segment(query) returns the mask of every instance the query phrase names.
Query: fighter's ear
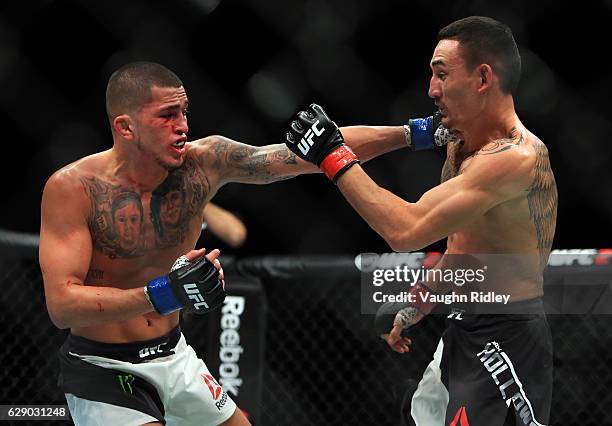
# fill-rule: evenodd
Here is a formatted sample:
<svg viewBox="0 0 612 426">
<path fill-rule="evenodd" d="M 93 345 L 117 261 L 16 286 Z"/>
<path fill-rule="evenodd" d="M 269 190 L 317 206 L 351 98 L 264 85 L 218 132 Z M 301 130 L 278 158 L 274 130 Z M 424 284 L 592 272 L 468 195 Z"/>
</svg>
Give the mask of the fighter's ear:
<svg viewBox="0 0 612 426">
<path fill-rule="evenodd" d="M 125 139 L 130 140 L 134 138 L 134 126 L 132 118 L 126 114 L 122 114 L 117 116 L 113 119 L 112 126 L 115 132 L 120 135 Z"/>
<path fill-rule="evenodd" d="M 491 88 L 493 83 L 494 75 L 492 67 L 488 64 L 480 64 L 476 69 L 476 71 L 480 80 L 478 90 L 481 94 L 487 91 Z"/>
</svg>

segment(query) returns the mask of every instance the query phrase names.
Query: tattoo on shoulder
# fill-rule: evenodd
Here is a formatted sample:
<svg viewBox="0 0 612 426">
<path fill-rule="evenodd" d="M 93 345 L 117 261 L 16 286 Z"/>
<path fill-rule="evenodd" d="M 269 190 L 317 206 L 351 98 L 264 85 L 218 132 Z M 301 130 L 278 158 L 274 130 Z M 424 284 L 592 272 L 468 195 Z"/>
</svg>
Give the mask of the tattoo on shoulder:
<svg viewBox="0 0 612 426">
<path fill-rule="evenodd" d="M 80 179 L 91 204 L 91 213 L 89 223 L 94 247 L 100 250 L 111 258 L 142 256 L 144 249 L 144 210 L 140 194 L 118 185 L 112 184 L 96 177 L 85 177 Z"/>
<path fill-rule="evenodd" d="M 461 154 L 460 149 L 462 142 L 453 142 L 448 145 L 447 152 L 447 157 L 442 169 L 441 178 L 442 183 L 462 173 L 466 167 L 464 162 L 467 158 L 471 157 L 497 154 L 511 149 L 524 143 L 524 138 L 522 133 L 514 126 L 509 132 L 506 138 L 496 140 L 486 145 L 477 151 L 469 154 Z"/>
<path fill-rule="evenodd" d="M 225 162 L 226 158 L 226 154 L 228 151 L 231 144 L 229 141 L 219 138 L 217 138 L 212 145 L 214 157 L 213 167 L 218 169 L 222 167 Z"/>
<path fill-rule="evenodd" d="M 477 155 L 488 155 L 495 154 L 506 151 L 512 148 L 512 145 L 504 144 L 498 141 L 496 141 L 480 149 L 479 151 L 474 154 Z"/>
<path fill-rule="evenodd" d="M 524 144 L 524 138 L 522 133 L 515 127 L 513 127 L 506 138 L 503 138 L 486 145 L 475 153 L 475 155 L 490 155 L 495 154 L 506 151 L 513 148 L 514 146 L 518 146 Z"/>
<path fill-rule="evenodd" d="M 530 217 L 534 224 L 536 230 L 538 247 L 540 255 L 541 266 L 545 265 L 549 256 L 555 232 L 558 198 L 556 183 L 550 164 L 548 152 L 546 146 L 542 142 L 536 141 L 533 145 L 536 155 L 536 160 L 534 168 L 534 179 L 527 191 L 527 195 Z"/>
</svg>

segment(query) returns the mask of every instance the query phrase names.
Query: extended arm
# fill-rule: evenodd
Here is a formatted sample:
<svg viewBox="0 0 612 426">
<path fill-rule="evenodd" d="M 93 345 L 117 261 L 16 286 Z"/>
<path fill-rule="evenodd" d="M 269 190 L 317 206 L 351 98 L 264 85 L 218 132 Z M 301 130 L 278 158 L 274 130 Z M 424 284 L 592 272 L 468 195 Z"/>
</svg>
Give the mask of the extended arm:
<svg viewBox="0 0 612 426">
<path fill-rule="evenodd" d="M 339 128 L 346 144 L 352 149 L 362 162 L 368 161 L 383 154 L 407 147 L 406 138 L 406 134 L 403 126 L 351 126 Z"/>
<path fill-rule="evenodd" d="M 528 186 L 530 160 L 516 150 L 511 149 L 484 156 L 476 156 L 463 173 L 435 187 L 426 193 L 415 203 L 408 202 L 380 187 L 357 165 L 346 172 L 338 181 L 338 187 L 352 206 L 377 233 L 383 237 L 395 251 L 410 251 L 417 250 L 463 229 L 498 204 L 521 195 Z"/>
<path fill-rule="evenodd" d="M 288 179 L 297 175 L 320 172 L 319 168 L 294 153 L 294 146 L 291 151 L 283 144 L 270 145 L 259 147 L 244 144 L 222 136 L 212 136 L 192 142 L 197 156 L 205 169 L 213 168 L 218 176 L 220 186 L 229 182 L 263 184 Z M 415 150 L 428 149 L 446 144 L 452 137 L 449 131 L 439 126 L 439 121 L 432 116 L 425 119 L 410 120 L 406 126 L 349 126 L 340 129 L 345 144 L 364 162 L 383 154 L 405 147 Z M 296 143 L 306 144 L 312 142 L 307 129 L 302 129 L 303 139 Z M 325 115 L 321 108 L 321 114 Z"/>
<path fill-rule="evenodd" d="M 427 192 L 415 203 L 408 202 L 377 185 L 360 167 L 358 156 L 345 146 L 341 132 L 318 105 L 311 105 L 308 110 L 298 113 L 298 117 L 291 125 L 287 138 L 287 145 L 298 156 L 319 166 L 331 180 L 337 184 L 345 197 L 362 218 L 397 251 L 410 251 L 422 248 L 464 228 L 497 204 L 523 194 L 529 184 L 533 159 L 510 145 L 498 146 L 498 150 L 487 150 L 487 154 L 473 158 L 468 168 L 460 175 L 447 181 Z M 438 144 L 432 131 L 429 138 L 424 138 L 425 145 Z"/>
<path fill-rule="evenodd" d="M 319 172 L 316 167 L 296 157 L 285 145 L 281 144 L 258 147 L 249 145 L 221 136 L 210 136 L 193 142 L 193 147 L 196 157 L 202 166 L 209 174 L 213 171 L 217 178 L 219 187 L 226 183 L 232 182 L 243 183 L 264 184 L 288 179 L 299 174 Z"/>
<path fill-rule="evenodd" d="M 400 126 L 357 126 L 343 127 L 339 129 L 346 145 L 354 152 L 361 162 L 365 162 L 380 155 L 402 148 L 409 148 L 414 151 L 431 149 L 437 146 L 443 146 L 455 139 L 454 134 L 441 126 L 439 113 L 429 117 L 421 119 L 410 119 L 406 125 Z M 321 117 L 314 117 L 324 121 L 328 118 L 320 107 L 312 105 L 310 108 Z"/>
</svg>

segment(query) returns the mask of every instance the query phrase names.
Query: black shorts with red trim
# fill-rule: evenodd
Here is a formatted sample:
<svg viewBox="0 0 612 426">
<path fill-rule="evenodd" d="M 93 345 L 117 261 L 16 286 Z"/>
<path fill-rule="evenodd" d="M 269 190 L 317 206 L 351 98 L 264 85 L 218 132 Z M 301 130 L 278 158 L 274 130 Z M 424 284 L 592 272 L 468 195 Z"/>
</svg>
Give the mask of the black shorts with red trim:
<svg viewBox="0 0 612 426">
<path fill-rule="evenodd" d="M 442 339 L 444 345 L 440 366 L 443 383 L 448 391 L 449 400 L 446 412 L 445 426 L 495 426 L 500 425 L 535 426 L 548 424 L 552 394 L 552 338 L 540 298 L 520 303 L 520 314 L 470 315 L 450 315 L 447 328 Z"/>
</svg>

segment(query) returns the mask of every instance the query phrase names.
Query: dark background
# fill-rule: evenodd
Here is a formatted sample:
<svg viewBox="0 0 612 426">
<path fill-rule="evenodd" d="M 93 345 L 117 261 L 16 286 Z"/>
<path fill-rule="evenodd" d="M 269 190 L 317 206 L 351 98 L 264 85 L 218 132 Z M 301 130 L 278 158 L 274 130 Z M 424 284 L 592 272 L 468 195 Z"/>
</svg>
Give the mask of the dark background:
<svg viewBox="0 0 612 426">
<path fill-rule="evenodd" d="M 612 0 L 573 2 L 533 1 L 490 2 L 484 1 L 283 0 L 197 0 L 169 2 L 121 1 L 49 1 L 4 3 L 0 10 L 0 128 L 2 132 L 2 203 L 0 228 L 38 233 L 40 197 L 44 183 L 53 171 L 87 154 L 110 148 L 112 143 L 104 108 L 104 91 L 110 72 L 130 60 L 151 60 L 163 63 L 181 76 L 190 99 L 190 137 L 194 139 L 216 133 L 255 145 L 281 142 L 287 122 L 296 110 L 316 100 L 340 124 L 403 124 L 409 117 L 430 115 L 434 104 L 428 99 L 429 61 L 438 29 L 456 19 L 475 14 L 488 15 L 508 23 L 514 31 L 523 59 L 523 76 L 515 100 L 521 120 L 548 145 L 559 189 L 559 210 L 554 248 L 610 247 L 609 220 L 612 215 L 612 180 L 610 103 L 610 24 Z M 237 255 L 312 253 L 323 254 L 389 250 L 385 243 L 355 214 L 332 184 L 318 174 L 266 186 L 228 185 L 220 190 L 214 202 L 239 214 L 249 227 L 249 240 Z M 405 149 L 368 163 L 365 168 L 378 183 L 411 202 L 438 182 L 444 151 L 412 153 Z M 217 246 L 218 241 L 207 236 L 204 243 Z"/>
</svg>

